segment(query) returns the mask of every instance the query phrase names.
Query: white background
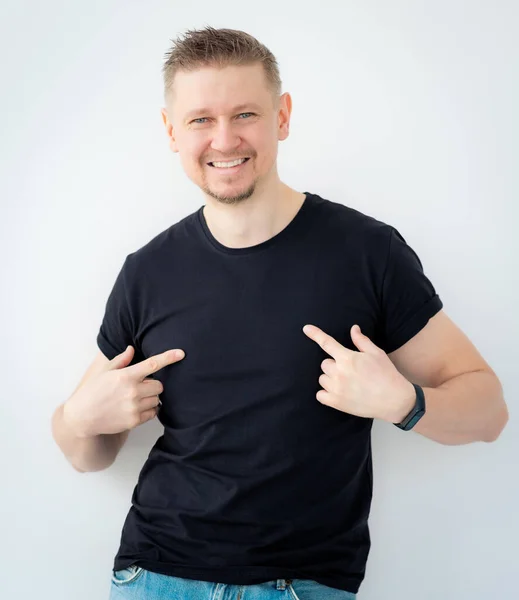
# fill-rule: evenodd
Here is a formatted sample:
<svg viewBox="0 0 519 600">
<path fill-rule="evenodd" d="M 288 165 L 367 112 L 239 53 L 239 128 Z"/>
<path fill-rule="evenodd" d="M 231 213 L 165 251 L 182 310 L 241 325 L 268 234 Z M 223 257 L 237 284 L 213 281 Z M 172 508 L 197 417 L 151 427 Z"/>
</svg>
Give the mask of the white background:
<svg viewBox="0 0 519 600">
<path fill-rule="evenodd" d="M 448 447 L 377 421 L 373 429 L 375 492 L 370 520 L 372 548 L 358 600 L 506 600 L 518 597 L 519 555 L 518 480 L 519 430 L 516 418 L 519 269 L 518 216 L 518 10 L 516 2 L 443 0 L 427 2 L 406 0 L 231 3 L 154 1 L 2 1 L 0 9 L 1 81 L 0 170 L 3 341 L 2 352 L 0 540 L 0 586 L 3 599 L 91 600 L 108 598 L 111 567 L 137 475 L 161 429 L 157 420 L 134 430 L 114 465 L 104 472 L 79 474 L 67 463 L 51 436 L 51 415 L 57 405 L 67 399 L 98 350 L 95 341 L 107 298 L 125 256 L 206 202 L 183 172 L 177 155 L 170 152 L 159 111 L 163 104 L 161 66 L 171 40 L 185 30 L 208 25 L 246 30 L 270 48 L 279 61 L 283 87 L 294 99 L 290 137 L 280 144 L 278 162 L 281 179 L 299 191 L 310 191 L 353 207 L 396 227 L 419 255 L 451 318 L 462 328 L 502 379 L 511 420 L 497 443 Z"/>
</svg>

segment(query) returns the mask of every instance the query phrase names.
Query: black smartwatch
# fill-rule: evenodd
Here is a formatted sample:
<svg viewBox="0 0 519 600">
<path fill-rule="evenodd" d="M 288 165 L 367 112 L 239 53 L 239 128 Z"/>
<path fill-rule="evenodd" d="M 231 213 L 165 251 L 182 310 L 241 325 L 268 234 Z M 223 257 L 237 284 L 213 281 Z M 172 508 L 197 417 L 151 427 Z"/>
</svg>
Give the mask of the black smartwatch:
<svg viewBox="0 0 519 600">
<path fill-rule="evenodd" d="M 394 423 L 394 425 L 403 430 L 407 431 L 413 428 L 414 426 L 426 412 L 425 400 L 425 396 L 422 388 L 418 385 L 413 383 L 416 393 L 416 400 L 415 404 L 413 408 L 407 416 L 399 423 Z"/>
</svg>

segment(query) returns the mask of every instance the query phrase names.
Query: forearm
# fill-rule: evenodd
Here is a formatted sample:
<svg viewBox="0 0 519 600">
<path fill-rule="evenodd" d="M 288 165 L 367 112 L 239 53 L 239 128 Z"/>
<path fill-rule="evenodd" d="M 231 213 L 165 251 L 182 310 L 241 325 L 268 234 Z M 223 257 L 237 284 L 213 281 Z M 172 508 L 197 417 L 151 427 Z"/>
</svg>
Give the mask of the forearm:
<svg viewBox="0 0 519 600">
<path fill-rule="evenodd" d="M 503 396 L 503 390 L 498 378 L 490 372 L 478 371 L 463 374 L 453 378 L 434 388 L 423 387 L 426 403 L 426 412 L 412 430 L 438 442 L 447 445 L 459 445 L 479 441 L 491 442 L 497 438 L 508 419 L 508 412 Z"/>
<path fill-rule="evenodd" d="M 108 467 L 113 463 L 122 443 L 121 434 L 102 434 L 92 437 L 82 437 L 77 435 L 64 416 L 64 403 L 55 410 L 52 419 L 52 433 L 56 442 L 67 459 L 76 470 L 83 472 L 99 471 Z"/>
</svg>

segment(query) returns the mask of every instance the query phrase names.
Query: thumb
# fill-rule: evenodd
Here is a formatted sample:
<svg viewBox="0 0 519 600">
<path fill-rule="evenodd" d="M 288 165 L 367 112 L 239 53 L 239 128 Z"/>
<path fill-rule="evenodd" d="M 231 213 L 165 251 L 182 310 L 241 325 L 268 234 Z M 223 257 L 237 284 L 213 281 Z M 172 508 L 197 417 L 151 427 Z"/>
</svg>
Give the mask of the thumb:
<svg viewBox="0 0 519 600">
<path fill-rule="evenodd" d="M 362 352 L 368 352 L 373 350 L 377 348 L 373 342 L 366 336 L 361 332 L 360 326 L 356 324 L 352 327 L 350 331 L 352 340 L 357 348 Z"/>
<path fill-rule="evenodd" d="M 135 352 L 133 346 L 129 345 L 123 352 L 116 356 L 110 361 L 109 368 L 110 370 L 124 368 L 128 366 L 131 362 L 133 358 Z"/>
</svg>

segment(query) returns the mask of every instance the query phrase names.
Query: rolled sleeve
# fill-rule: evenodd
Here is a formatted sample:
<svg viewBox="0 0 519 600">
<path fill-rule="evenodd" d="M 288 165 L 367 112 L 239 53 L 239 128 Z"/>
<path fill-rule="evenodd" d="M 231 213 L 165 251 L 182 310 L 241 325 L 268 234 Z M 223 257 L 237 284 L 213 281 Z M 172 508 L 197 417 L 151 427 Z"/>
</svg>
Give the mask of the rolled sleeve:
<svg viewBox="0 0 519 600">
<path fill-rule="evenodd" d="M 134 356 L 130 364 L 140 362 L 143 358 L 135 340 L 135 328 L 127 292 L 126 282 L 128 261 L 128 256 L 117 276 L 114 284 L 106 302 L 104 315 L 97 336 L 97 345 L 106 357 L 111 360 L 126 349 L 128 345 L 132 345 L 135 350 Z"/>
<path fill-rule="evenodd" d="M 431 282 L 424 272 L 423 266 L 417 254 L 406 242 L 404 238 L 396 229 L 392 227 L 390 237 L 386 269 L 384 274 L 381 293 L 382 343 L 382 349 L 387 353 L 394 351 L 403 345 L 421 330 L 433 316 L 443 308 L 443 303 Z"/>
</svg>

